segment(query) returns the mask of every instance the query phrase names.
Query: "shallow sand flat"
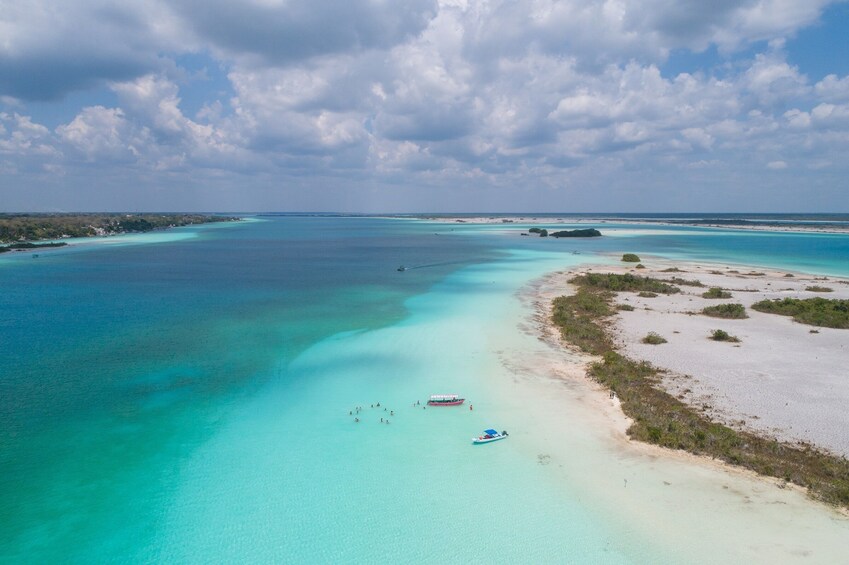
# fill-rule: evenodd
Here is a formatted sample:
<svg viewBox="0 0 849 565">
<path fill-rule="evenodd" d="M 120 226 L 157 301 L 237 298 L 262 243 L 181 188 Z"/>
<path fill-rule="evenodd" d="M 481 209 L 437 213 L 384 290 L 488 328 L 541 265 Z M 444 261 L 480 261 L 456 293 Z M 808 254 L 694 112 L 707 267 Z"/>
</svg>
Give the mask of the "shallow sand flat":
<svg viewBox="0 0 849 565">
<path fill-rule="evenodd" d="M 665 383 L 669 390 L 692 405 L 708 408 L 712 416 L 731 425 L 790 441 L 806 441 L 843 455 L 849 455 L 849 387 L 849 330 L 819 328 L 795 322 L 789 317 L 761 313 L 750 309 L 750 305 L 760 300 L 788 297 L 849 298 L 849 285 L 836 278 L 825 280 L 797 273 L 791 278 L 785 277 L 786 272 L 668 261 L 644 258 L 647 269 L 633 271 L 641 275 L 663 278 L 699 279 L 706 287 L 681 286 L 681 294 L 642 299 L 635 293 L 620 293 L 618 301 L 632 306 L 637 310 L 616 315 L 614 326 L 618 342 L 627 355 L 669 370 Z M 740 303 L 747 307 L 748 319 L 729 320 L 689 314 L 719 303 Z M 743 340 L 738 344 L 711 341 L 708 337 L 713 329 L 723 329 Z M 732 292 L 732 299 L 705 299 L 700 296 L 710 286 L 719 286 Z M 669 343 L 654 346 L 641 343 L 642 338 L 650 331 L 659 332 Z M 829 293 L 818 293 L 804 290 L 813 284 L 834 289 Z M 665 273 L 660 270 L 674 266 L 688 272 Z M 618 265 L 608 270 L 627 273 L 630 268 Z M 747 276 L 748 272 L 765 272 L 765 276 Z"/>
</svg>

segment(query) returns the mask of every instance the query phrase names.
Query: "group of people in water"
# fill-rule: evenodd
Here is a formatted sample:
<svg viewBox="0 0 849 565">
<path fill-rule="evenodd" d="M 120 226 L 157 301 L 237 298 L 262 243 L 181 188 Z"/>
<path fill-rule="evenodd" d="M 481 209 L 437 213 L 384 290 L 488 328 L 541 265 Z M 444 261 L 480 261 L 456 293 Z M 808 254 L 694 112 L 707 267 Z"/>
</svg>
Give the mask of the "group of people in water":
<svg viewBox="0 0 849 565">
<path fill-rule="evenodd" d="M 360 406 L 356 406 L 355 408 L 349 411 L 349 416 L 354 416 L 354 423 L 360 423 L 359 413 L 364 409 Z M 422 404 L 418 399 L 416 402 L 412 404 L 412 407 L 416 407 L 421 406 L 423 410 L 428 406 Z M 388 416 L 394 416 L 394 410 L 390 410 L 383 406 L 383 412 L 389 412 Z M 382 407 L 379 401 L 378 402 L 370 405 L 370 409 L 378 408 Z M 381 417 L 379 422 L 389 424 L 390 422 L 389 418 Z M 473 411 L 473 405 L 469 403 L 469 410 Z"/>
<path fill-rule="evenodd" d="M 364 409 L 360 406 L 356 406 L 354 409 L 349 411 L 349 416 L 354 416 L 354 423 L 360 423 L 359 413 Z M 379 422 L 389 424 L 390 422 L 389 418 L 381 417 Z M 383 411 L 385 412 L 389 411 L 389 416 L 394 416 L 394 410 L 390 410 L 384 406 Z M 381 407 L 380 401 L 375 404 L 371 404 L 370 407 L 372 409 Z"/>
</svg>

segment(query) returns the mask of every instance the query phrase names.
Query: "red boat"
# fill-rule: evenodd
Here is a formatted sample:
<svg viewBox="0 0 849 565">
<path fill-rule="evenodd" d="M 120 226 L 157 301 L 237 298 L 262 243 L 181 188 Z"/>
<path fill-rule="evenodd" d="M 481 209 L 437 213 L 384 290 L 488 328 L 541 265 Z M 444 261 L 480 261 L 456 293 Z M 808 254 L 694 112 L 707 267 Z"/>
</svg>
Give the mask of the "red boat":
<svg viewBox="0 0 849 565">
<path fill-rule="evenodd" d="M 430 406 L 454 406 L 463 404 L 465 400 L 464 398 L 460 398 L 459 395 L 453 394 L 449 394 L 447 395 L 432 395 L 427 403 Z"/>
</svg>

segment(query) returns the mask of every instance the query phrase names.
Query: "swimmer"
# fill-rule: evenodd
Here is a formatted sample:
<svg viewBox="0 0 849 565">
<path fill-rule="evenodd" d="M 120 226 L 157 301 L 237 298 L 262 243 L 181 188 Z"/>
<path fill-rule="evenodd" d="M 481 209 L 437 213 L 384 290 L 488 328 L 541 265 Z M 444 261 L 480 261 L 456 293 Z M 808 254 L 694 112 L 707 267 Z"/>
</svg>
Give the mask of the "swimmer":
<svg viewBox="0 0 849 565">
<path fill-rule="evenodd" d="M 393 416 L 394 416 L 394 411 L 390 411 L 390 415 Z"/>
</svg>

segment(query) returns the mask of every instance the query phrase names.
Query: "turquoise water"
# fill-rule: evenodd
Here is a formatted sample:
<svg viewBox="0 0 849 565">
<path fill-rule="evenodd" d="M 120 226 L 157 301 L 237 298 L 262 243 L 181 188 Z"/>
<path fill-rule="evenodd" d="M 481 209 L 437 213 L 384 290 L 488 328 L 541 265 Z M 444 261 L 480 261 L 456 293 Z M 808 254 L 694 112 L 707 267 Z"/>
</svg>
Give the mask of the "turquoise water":
<svg viewBox="0 0 849 565">
<path fill-rule="evenodd" d="M 529 408 L 499 394 L 504 349 L 531 346 L 510 336 L 523 312 L 514 295 L 526 283 L 549 271 L 623 251 L 786 268 L 831 275 L 849 275 L 849 237 L 606 225 L 628 231 L 596 240 L 553 241 L 502 233 L 504 226 L 461 226 L 387 219 L 272 217 L 239 225 L 179 228 L 169 237 L 113 239 L 114 244 L 85 244 L 40 254 L 0 258 L 0 519 L 0 557 L 13 562 L 454 562 L 657 562 L 671 559 L 666 550 L 594 506 L 580 489 L 561 480 L 534 454 L 522 450 L 522 439 L 536 433 L 522 416 Z M 461 392 L 471 398 L 476 410 L 424 410 L 411 404 L 434 392 Z M 472 449 L 469 438 L 489 426 L 512 428 L 510 441 Z M 363 405 L 358 424 L 348 411 Z"/>
</svg>

